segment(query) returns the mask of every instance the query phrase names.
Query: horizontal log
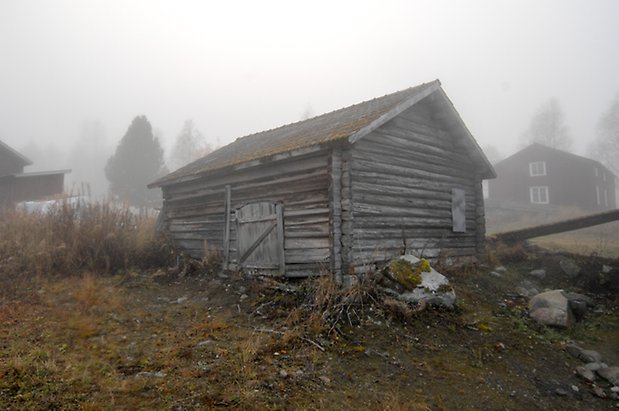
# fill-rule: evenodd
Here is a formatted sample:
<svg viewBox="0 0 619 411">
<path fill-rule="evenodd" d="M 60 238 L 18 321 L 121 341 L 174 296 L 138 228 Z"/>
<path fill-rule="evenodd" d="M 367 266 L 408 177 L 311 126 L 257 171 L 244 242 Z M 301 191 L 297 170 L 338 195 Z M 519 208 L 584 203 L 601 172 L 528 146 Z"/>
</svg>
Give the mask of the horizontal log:
<svg viewBox="0 0 619 411">
<path fill-rule="evenodd" d="M 283 175 L 291 175 L 321 168 L 326 169 L 328 164 L 328 152 L 324 152 L 314 153 L 301 157 L 263 165 L 249 169 L 232 172 L 228 170 L 222 170 L 210 173 L 196 180 L 185 183 L 179 183 L 164 188 L 168 195 L 173 195 L 194 190 L 200 187 L 209 187 L 214 190 L 218 189 L 222 189 L 227 185 L 231 185 L 234 191 L 234 185 L 248 181 L 267 181 L 274 178 L 279 178 Z"/>
<path fill-rule="evenodd" d="M 327 214 L 329 213 L 329 207 L 319 208 L 309 208 L 294 210 L 290 210 L 285 207 L 284 210 L 284 218 L 290 218 L 294 217 L 314 215 Z"/>
<path fill-rule="evenodd" d="M 353 201 L 357 207 L 360 204 L 366 204 L 380 207 L 383 206 L 407 210 L 412 208 L 420 210 L 427 209 L 436 211 L 441 210 L 444 212 L 451 212 L 451 199 L 447 200 L 439 200 L 423 198 L 405 195 L 399 196 L 379 194 L 370 193 L 363 191 L 365 192 L 356 192 L 353 197 Z"/>
<path fill-rule="evenodd" d="M 496 234 L 495 237 L 500 240 L 506 242 L 513 242 L 522 241 L 527 239 L 570 231 L 576 230 L 603 224 L 619 220 L 619 210 L 613 210 L 605 212 L 598 213 L 549 224 L 502 233 Z"/>
<path fill-rule="evenodd" d="M 285 238 L 285 249 L 313 249 L 317 248 L 326 249 L 330 247 L 330 241 L 328 237 L 324 238 Z"/>
<path fill-rule="evenodd" d="M 284 223 L 286 228 L 296 226 L 317 225 L 324 224 L 324 223 L 329 224 L 329 218 L 309 218 L 305 217 L 301 218 L 298 217 L 294 219 L 285 219 Z"/>
<path fill-rule="evenodd" d="M 356 158 L 374 159 L 376 161 L 390 164 L 400 165 L 433 172 L 446 175 L 468 174 L 473 175 L 475 170 L 470 163 L 464 162 L 455 156 L 446 156 L 444 153 L 436 152 L 419 147 L 414 150 L 407 150 L 385 144 L 381 140 L 373 144 L 369 142 L 355 147 L 354 153 Z"/>
<path fill-rule="evenodd" d="M 472 179 L 463 178 L 454 176 L 448 176 L 433 172 L 425 171 L 403 166 L 390 165 L 381 163 L 377 163 L 370 160 L 355 157 L 353 165 L 355 179 L 357 171 L 362 171 L 376 173 L 379 175 L 385 174 L 393 177 L 408 178 L 414 178 L 423 181 L 447 183 L 454 186 L 463 188 L 467 187 L 472 188 L 474 183 Z"/>
<path fill-rule="evenodd" d="M 300 249 L 286 249 L 285 254 L 285 260 L 287 264 L 300 263 L 316 262 L 317 263 L 325 263 L 329 261 L 330 251 L 327 247 L 326 249 L 312 249 L 308 250 Z"/>
<path fill-rule="evenodd" d="M 356 239 L 373 239 L 381 237 L 386 238 L 413 238 L 417 237 L 428 238 L 435 238 L 458 239 L 466 237 L 474 237 L 476 232 L 472 231 L 463 233 L 454 233 L 451 229 L 428 227 L 417 227 L 415 228 L 399 227 L 395 225 L 390 227 L 374 228 L 359 228 L 355 229 L 354 235 Z"/>
<path fill-rule="evenodd" d="M 375 131 L 371 134 L 378 136 L 388 136 L 400 139 L 400 140 L 393 140 L 394 144 L 399 142 L 401 145 L 401 140 L 408 141 L 409 147 L 413 144 L 429 149 L 455 156 L 459 154 L 456 147 L 453 143 L 453 139 L 446 133 L 435 128 L 431 129 L 424 127 L 409 121 L 403 118 L 398 118 Z"/>
</svg>

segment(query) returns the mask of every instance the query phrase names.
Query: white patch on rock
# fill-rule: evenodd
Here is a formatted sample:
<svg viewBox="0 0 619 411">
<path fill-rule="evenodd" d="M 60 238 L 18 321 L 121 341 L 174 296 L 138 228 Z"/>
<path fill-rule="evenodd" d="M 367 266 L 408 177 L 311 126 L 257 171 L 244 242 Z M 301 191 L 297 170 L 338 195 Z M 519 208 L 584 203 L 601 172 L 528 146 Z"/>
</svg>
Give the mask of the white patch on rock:
<svg viewBox="0 0 619 411">
<path fill-rule="evenodd" d="M 414 290 L 400 294 L 401 298 L 408 302 L 442 306 L 452 308 L 456 299 L 456 295 L 454 290 L 449 284 L 449 279 L 430 266 L 430 272 L 420 272 L 421 282 Z M 411 255 L 405 255 L 398 257 L 408 262 L 415 266 L 420 263 L 420 259 Z"/>
</svg>

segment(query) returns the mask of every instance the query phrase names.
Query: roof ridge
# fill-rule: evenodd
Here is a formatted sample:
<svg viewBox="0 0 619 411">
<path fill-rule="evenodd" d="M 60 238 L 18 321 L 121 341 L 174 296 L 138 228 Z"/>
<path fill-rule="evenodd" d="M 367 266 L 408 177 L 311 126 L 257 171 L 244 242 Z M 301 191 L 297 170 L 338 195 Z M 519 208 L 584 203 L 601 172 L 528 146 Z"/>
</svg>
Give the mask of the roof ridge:
<svg viewBox="0 0 619 411">
<path fill-rule="evenodd" d="M 435 81 L 428 82 L 415 86 L 411 86 L 405 89 L 398 90 L 391 93 L 389 93 L 353 104 L 335 109 L 309 118 L 291 122 L 282 125 L 242 136 L 235 139 L 234 142 L 240 141 L 244 139 L 264 133 L 270 132 L 282 129 L 290 126 L 297 125 L 325 116 L 349 109 L 388 97 L 428 85 L 436 82 L 439 80 L 433 80 Z"/>
<path fill-rule="evenodd" d="M 183 178 L 190 178 L 199 174 L 293 150 L 315 146 L 355 136 L 360 138 L 373 128 L 383 123 L 390 113 L 399 113 L 407 101 L 414 101 L 411 105 L 426 97 L 429 90 L 435 91 L 441 87 L 439 79 L 410 87 L 343 107 L 309 118 L 243 136 L 149 184 L 149 188 Z"/>
</svg>

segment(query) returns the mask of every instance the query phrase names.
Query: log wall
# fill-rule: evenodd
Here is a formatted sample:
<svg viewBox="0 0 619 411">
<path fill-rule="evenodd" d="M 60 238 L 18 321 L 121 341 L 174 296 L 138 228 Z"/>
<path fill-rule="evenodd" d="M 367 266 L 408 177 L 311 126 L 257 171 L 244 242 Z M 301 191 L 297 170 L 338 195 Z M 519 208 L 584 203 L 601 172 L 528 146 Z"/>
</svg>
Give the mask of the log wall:
<svg viewBox="0 0 619 411">
<path fill-rule="evenodd" d="M 257 166 L 212 174 L 198 180 L 163 187 L 165 203 L 165 214 L 168 231 L 176 245 L 185 249 L 194 257 L 202 257 L 206 246 L 224 253 L 225 211 L 226 186 L 230 186 L 230 207 L 232 220 L 236 208 L 248 203 L 258 201 L 280 202 L 284 204 L 284 224 L 286 275 L 291 276 L 315 275 L 325 268 L 329 269 L 331 264 L 330 226 L 329 221 L 333 214 L 329 204 L 330 155 L 326 150 L 275 162 L 267 162 Z M 235 223 L 231 220 L 229 238 L 229 258 L 233 267 L 237 259 Z"/>
<path fill-rule="evenodd" d="M 350 248 L 342 253 L 354 267 L 356 272 L 364 272 L 374 261 L 384 261 L 405 252 L 433 258 L 440 255 L 457 256 L 474 256 L 478 254 L 483 240 L 483 199 L 481 195 L 481 182 L 468 154 L 454 143 L 454 138 L 433 120 L 429 109 L 422 104 L 418 104 L 388 122 L 351 146 L 349 164 L 344 161 L 343 196 L 343 243 Z M 452 226 L 451 204 L 453 187 L 465 190 L 466 212 L 466 233 L 453 233 Z"/>
</svg>

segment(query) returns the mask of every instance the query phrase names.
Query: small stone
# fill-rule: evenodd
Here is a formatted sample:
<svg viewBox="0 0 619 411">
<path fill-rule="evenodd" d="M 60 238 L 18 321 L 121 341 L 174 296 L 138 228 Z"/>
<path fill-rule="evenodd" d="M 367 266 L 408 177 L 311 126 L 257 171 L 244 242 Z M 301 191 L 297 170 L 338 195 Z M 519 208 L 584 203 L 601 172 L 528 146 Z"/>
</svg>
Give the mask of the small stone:
<svg viewBox="0 0 619 411">
<path fill-rule="evenodd" d="M 599 362 L 602 360 L 602 356 L 597 351 L 591 350 L 582 350 L 578 358 L 587 363 L 595 362 Z"/>
<path fill-rule="evenodd" d="M 304 374 L 305 373 L 301 370 L 297 370 L 296 372 L 295 370 L 294 376 L 297 378 L 299 378 L 303 376 Z"/>
<path fill-rule="evenodd" d="M 607 396 L 603 389 L 595 385 L 593 385 L 593 394 L 598 397 L 601 398 L 606 398 Z"/>
<path fill-rule="evenodd" d="M 587 306 L 586 302 L 582 301 L 574 300 L 569 300 L 569 306 L 572 312 L 577 320 L 581 320 L 585 315 L 587 311 Z"/>
<path fill-rule="evenodd" d="M 240 301 L 243 301 L 247 299 L 248 297 L 248 295 L 246 294 L 242 294 L 240 297 Z"/>
<path fill-rule="evenodd" d="M 529 275 L 537 278 L 542 279 L 546 276 L 546 270 L 544 269 L 536 269 L 529 272 Z"/>
<path fill-rule="evenodd" d="M 279 376 L 283 378 L 287 378 L 288 377 L 288 373 L 283 368 L 281 371 L 280 369 Z"/>
<path fill-rule="evenodd" d="M 565 396 L 569 393 L 563 389 L 559 388 L 558 387 L 555 391 L 556 394 L 560 396 Z"/>
<path fill-rule="evenodd" d="M 495 271 L 499 273 L 503 273 L 507 271 L 506 267 L 502 266 L 497 266 L 499 267 L 496 267 L 494 271 Z"/>
<path fill-rule="evenodd" d="M 612 386 L 610 390 L 615 393 L 619 393 L 619 386 Z"/>
<path fill-rule="evenodd" d="M 587 368 L 584 366 L 577 366 L 575 370 L 578 376 L 589 382 L 594 382 L 595 380 L 595 373 L 591 370 Z"/>
<path fill-rule="evenodd" d="M 601 368 L 596 371 L 598 375 L 613 385 L 618 386 L 619 386 L 619 367 L 617 366 L 612 366 L 605 368 Z"/>
<path fill-rule="evenodd" d="M 580 353 L 582 350 L 582 348 L 575 344 L 568 344 L 565 346 L 565 350 L 572 356 L 576 358 L 579 358 Z"/>
<path fill-rule="evenodd" d="M 212 340 L 204 340 L 197 343 L 198 348 L 199 347 L 201 347 L 212 344 Z"/>
<path fill-rule="evenodd" d="M 602 358 L 601 354 L 595 351 L 591 350 L 585 350 L 575 344 L 568 344 L 565 348 L 568 353 L 574 357 L 577 358 L 586 363 L 590 363 L 601 362 Z"/>
<path fill-rule="evenodd" d="M 610 273 L 613 269 L 612 267 L 607 265 L 603 265 L 602 268 L 602 273 L 606 274 Z"/>
<path fill-rule="evenodd" d="M 559 264 L 563 272 L 570 278 L 574 278 L 579 275 L 581 271 L 581 267 L 576 264 L 573 260 L 569 259 L 564 259 L 559 262 Z"/>
<path fill-rule="evenodd" d="M 187 295 L 182 297 L 178 298 L 176 301 L 177 304 L 181 304 L 187 301 L 188 299 Z"/>
<path fill-rule="evenodd" d="M 594 371 L 600 370 L 598 369 L 602 368 L 605 368 L 603 363 L 593 362 L 591 362 L 584 365 L 586 366 L 583 366 L 589 370 Z"/>
<path fill-rule="evenodd" d="M 501 273 L 500 273 L 496 271 L 492 271 L 491 273 L 490 271 L 490 275 L 496 277 L 500 277 L 498 278 L 502 277 Z"/>
<path fill-rule="evenodd" d="M 585 302 L 587 306 L 592 307 L 595 305 L 594 300 L 590 297 L 584 294 L 573 292 L 564 292 L 565 297 L 571 302 L 574 301 L 580 301 Z"/>
<path fill-rule="evenodd" d="M 577 393 L 579 392 L 579 388 L 575 385 L 571 385 L 572 392 L 573 391 Z"/>
<path fill-rule="evenodd" d="M 319 377 L 320 381 L 324 384 L 327 385 L 331 383 L 331 381 L 329 377 L 323 375 Z"/>
</svg>

